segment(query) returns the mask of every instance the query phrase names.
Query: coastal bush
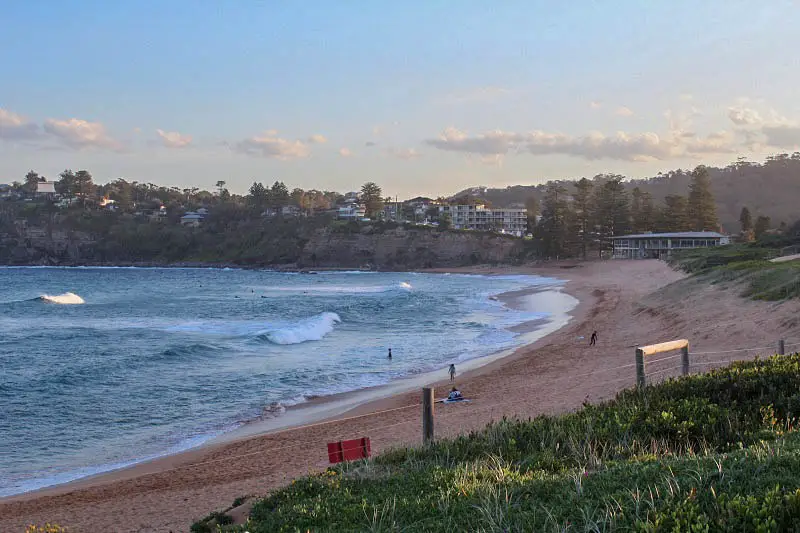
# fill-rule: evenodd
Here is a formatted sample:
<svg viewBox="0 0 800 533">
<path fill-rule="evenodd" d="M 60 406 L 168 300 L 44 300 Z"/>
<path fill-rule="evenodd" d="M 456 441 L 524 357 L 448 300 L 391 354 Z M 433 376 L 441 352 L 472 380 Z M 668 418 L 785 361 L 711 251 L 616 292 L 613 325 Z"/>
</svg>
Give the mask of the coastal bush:
<svg viewBox="0 0 800 533">
<path fill-rule="evenodd" d="M 624 391 L 611 401 L 557 417 L 542 416 L 523 421 L 502 419 L 479 431 L 424 448 L 396 449 L 368 461 L 341 465 L 299 480 L 254 505 L 247 530 L 251 532 L 294 531 L 633 531 L 791 531 L 800 520 L 800 435 L 795 430 L 800 410 L 800 354 L 739 363 L 707 374 L 672 380 L 641 389 Z M 230 531 L 245 531 L 239 525 Z"/>
</svg>

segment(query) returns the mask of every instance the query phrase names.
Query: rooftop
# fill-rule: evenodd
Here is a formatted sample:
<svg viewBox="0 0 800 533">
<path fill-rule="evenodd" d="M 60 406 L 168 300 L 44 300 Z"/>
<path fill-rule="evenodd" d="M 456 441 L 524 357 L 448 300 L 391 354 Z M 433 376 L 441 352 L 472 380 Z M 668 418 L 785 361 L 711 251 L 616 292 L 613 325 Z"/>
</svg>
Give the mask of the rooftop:
<svg viewBox="0 0 800 533">
<path fill-rule="evenodd" d="M 662 233 L 649 233 L 625 235 L 612 237 L 612 239 L 652 238 L 721 238 L 726 236 L 716 232 L 701 231 L 703 232 L 684 232 Z"/>
</svg>

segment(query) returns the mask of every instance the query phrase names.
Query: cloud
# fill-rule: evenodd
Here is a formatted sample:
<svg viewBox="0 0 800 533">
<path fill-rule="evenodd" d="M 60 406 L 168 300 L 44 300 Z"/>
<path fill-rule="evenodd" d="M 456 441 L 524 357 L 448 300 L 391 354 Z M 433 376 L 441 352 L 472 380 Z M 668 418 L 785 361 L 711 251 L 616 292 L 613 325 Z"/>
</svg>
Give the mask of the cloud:
<svg viewBox="0 0 800 533">
<path fill-rule="evenodd" d="M 592 101 L 589 103 L 589 107 L 594 110 L 596 110 L 602 108 L 602 103 L 598 101 Z"/>
<path fill-rule="evenodd" d="M 391 148 L 386 149 L 386 153 L 397 158 L 405 160 L 410 160 L 415 159 L 421 157 L 421 154 L 413 148 L 403 149 Z"/>
<path fill-rule="evenodd" d="M 632 110 L 625 106 L 620 106 L 615 110 L 615 114 L 618 116 L 625 117 L 629 117 L 634 115 L 634 112 Z"/>
<path fill-rule="evenodd" d="M 354 155 L 352 151 L 350 149 L 346 148 L 341 148 L 339 151 L 339 155 L 342 157 L 353 157 Z"/>
<path fill-rule="evenodd" d="M 738 106 L 728 108 L 728 116 L 731 121 L 738 126 L 744 126 L 757 125 L 763 123 L 763 119 L 758 111 L 754 109 Z"/>
<path fill-rule="evenodd" d="M 679 96 L 680 100 L 685 101 L 689 101 L 693 100 L 693 95 L 689 93 L 684 93 Z"/>
<path fill-rule="evenodd" d="M 262 136 L 256 136 L 240 141 L 231 147 L 234 151 L 247 155 L 286 160 L 306 158 L 310 155 L 310 150 L 307 144 L 299 140 L 292 141 L 277 137 L 277 132 L 273 130 L 265 131 Z"/>
<path fill-rule="evenodd" d="M 782 148 L 795 148 L 800 147 L 800 126 L 784 124 L 779 125 L 765 126 L 760 129 L 766 139 L 766 144 L 773 147 Z"/>
<path fill-rule="evenodd" d="M 446 104 L 453 105 L 471 103 L 488 103 L 496 101 L 510 95 L 513 91 L 506 88 L 495 86 L 486 86 L 473 88 L 465 91 L 451 93 L 443 98 L 442 102 Z"/>
<path fill-rule="evenodd" d="M 307 142 L 311 144 L 323 144 L 327 142 L 327 138 L 324 136 L 320 134 L 313 134 L 315 135 L 311 135 L 308 139 Z"/>
<path fill-rule="evenodd" d="M 427 139 L 424 143 L 439 149 L 477 155 L 483 158 L 513 154 L 552 155 L 556 154 L 572 156 L 590 160 L 607 159 L 631 161 L 645 161 L 673 159 L 705 153 L 730 153 L 735 151 L 733 135 L 722 132 L 703 138 L 684 131 L 672 131 L 663 136 L 650 132 L 636 134 L 624 132 L 608 135 L 596 132 L 581 136 L 572 136 L 560 133 L 533 131 L 525 133 L 507 132 L 497 130 L 474 136 L 453 128 L 448 128 L 436 139 Z"/>
<path fill-rule="evenodd" d="M 372 147 L 376 146 L 376 143 L 373 141 L 367 141 L 366 143 L 365 141 L 365 146 L 368 147 Z"/>
<path fill-rule="evenodd" d="M 63 144 L 73 149 L 94 148 L 120 150 L 122 147 L 120 143 L 108 135 L 103 124 L 96 122 L 91 122 L 81 119 L 73 118 L 68 120 L 47 119 L 44 124 L 44 128 L 45 132 L 54 137 Z"/>
<path fill-rule="evenodd" d="M 23 140 L 35 138 L 41 133 L 38 125 L 28 121 L 25 117 L 7 110 L 0 108 L 0 139 L 17 140 Z"/>
<path fill-rule="evenodd" d="M 163 146 L 169 148 L 184 148 L 190 145 L 192 141 L 192 135 L 183 135 L 177 132 L 166 132 L 160 129 L 156 129 L 157 133 L 161 139 Z"/>
</svg>

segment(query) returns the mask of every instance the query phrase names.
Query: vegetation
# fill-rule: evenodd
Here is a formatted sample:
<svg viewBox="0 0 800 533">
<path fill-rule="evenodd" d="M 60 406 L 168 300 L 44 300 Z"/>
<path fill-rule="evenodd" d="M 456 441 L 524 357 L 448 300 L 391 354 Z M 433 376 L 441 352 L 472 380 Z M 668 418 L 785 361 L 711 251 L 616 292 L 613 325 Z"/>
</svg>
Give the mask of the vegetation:
<svg viewBox="0 0 800 533">
<path fill-rule="evenodd" d="M 526 421 L 501 420 L 478 432 L 422 448 L 396 450 L 368 461 L 347 464 L 298 480 L 255 505 L 247 526 L 227 526 L 223 531 L 274 532 L 279 531 L 703 531 L 794 532 L 800 516 L 800 435 L 796 430 L 800 407 L 800 354 L 735 364 L 728 368 L 620 393 L 614 400 L 559 417 L 542 416 Z"/>
</svg>

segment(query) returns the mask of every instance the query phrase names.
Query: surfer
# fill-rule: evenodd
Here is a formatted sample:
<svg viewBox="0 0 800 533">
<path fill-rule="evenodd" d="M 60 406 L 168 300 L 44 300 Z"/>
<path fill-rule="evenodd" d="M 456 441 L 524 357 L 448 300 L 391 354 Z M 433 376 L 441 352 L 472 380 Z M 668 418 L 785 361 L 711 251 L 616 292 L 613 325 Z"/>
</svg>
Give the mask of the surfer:
<svg viewBox="0 0 800 533">
<path fill-rule="evenodd" d="M 463 396 L 461 392 L 455 387 L 453 387 L 449 394 L 447 399 L 450 401 L 458 401 L 463 400 Z"/>
<path fill-rule="evenodd" d="M 455 366 L 454 364 L 450 364 L 449 369 L 450 380 L 453 381 L 455 380 L 456 371 Z"/>
<path fill-rule="evenodd" d="M 388 350 L 388 359 L 391 360 L 392 360 L 392 351 L 390 347 Z"/>
<path fill-rule="evenodd" d="M 597 331 L 593 331 L 593 332 L 590 338 L 590 346 L 592 346 L 596 345 L 598 334 L 597 336 Z"/>
</svg>

